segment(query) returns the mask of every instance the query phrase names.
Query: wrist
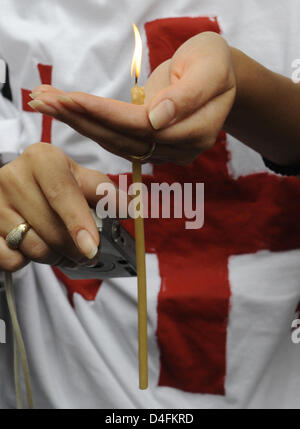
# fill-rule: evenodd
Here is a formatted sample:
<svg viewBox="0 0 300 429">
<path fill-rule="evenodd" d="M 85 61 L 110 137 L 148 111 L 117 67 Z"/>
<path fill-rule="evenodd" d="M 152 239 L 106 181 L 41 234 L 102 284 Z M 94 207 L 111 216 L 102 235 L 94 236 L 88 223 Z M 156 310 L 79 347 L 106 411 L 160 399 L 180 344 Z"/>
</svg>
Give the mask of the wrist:
<svg viewBox="0 0 300 429">
<path fill-rule="evenodd" d="M 235 48 L 231 47 L 230 50 L 231 50 L 232 64 L 235 77 L 236 85 L 236 93 L 234 102 L 226 120 L 224 124 L 224 131 L 230 133 L 234 125 L 235 119 L 235 112 L 237 112 L 242 108 L 244 96 L 244 89 L 246 85 L 245 81 L 247 78 L 245 71 L 247 68 L 245 64 L 247 56 L 241 51 Z"/>
</svg>

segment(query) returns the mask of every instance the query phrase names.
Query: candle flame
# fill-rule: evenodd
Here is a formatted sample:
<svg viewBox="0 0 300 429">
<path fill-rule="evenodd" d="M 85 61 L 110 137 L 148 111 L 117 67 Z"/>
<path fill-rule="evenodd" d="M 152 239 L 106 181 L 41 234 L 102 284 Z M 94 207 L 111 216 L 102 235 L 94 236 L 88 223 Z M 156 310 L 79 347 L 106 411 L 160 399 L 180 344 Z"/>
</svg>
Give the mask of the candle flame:
<svg viewBox="0 0 300 429">
<path fill-rule="evenodd" d="M 133 29 L 135 37 L 135 46 L 131 67 L 131 77 L 135 71 L 135 77 L 136 83 L 139 76 L 141 70 L 142 54 L 142 40 L 138 29 L 136 25 L 134 23 L 133 25 Z"/>
</svg>

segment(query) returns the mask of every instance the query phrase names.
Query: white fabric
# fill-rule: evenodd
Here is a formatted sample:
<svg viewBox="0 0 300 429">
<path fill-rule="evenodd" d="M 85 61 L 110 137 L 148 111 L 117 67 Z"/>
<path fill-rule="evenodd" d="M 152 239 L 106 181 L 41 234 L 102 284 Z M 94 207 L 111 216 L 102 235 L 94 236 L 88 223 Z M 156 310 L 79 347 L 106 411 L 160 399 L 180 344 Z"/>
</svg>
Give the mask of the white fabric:
<svg viewBox="0 0 300 429">
<path fill-rule="evenodd" d="M 74 299 L 75 309 L 70 306 L 65 290 L 49 267 L 33 264 L 15 275 L 17 306 L 28 352 L 36 406 L 42 408 L 148 408 L 265 408 L 300 408 L 300 348 L 290 342 L 290 327 L 300 295 L 300 250 L 273 254 L 269 252 L 230 257 L 229 272 L 232 296 L 227 341 L 226 396 L 193 394 L 167 387 L 158 387 L 159 353 L 155 335 L 157 320 L 157 296 L 160 286 L 157 255 L 147 255 L 149 307 L 149 354 L 150 388 L 145 391 L 138 391 L 136 294 L 135 279 L 104 281 L 95 301 L 89 302 L 77 294 Z M 2 0 L 0 14 L 0 54 L 9 65 L 14 104 L 0 98 L 0 152 L 21 152 L 30 144 L 40 140 L 42 115 L 22 111 L 21 88 L 32 89 L 40 83 L 36 64 L 53 64 L 53 85 L 66 90 L 79 90 L 129 101 L 131 82 L 129 71 L 133 46 L 131 22 L 136 22 L 142 29 L 144 23 L 158 18 L 178 16 L 217 16 L 224 35 L 230 43 L 277 72 L 290 76 L 292 60 L 300 56 L 300 39 L 298 35 L 300 8 L 298 0 L 226 0 L 169 0 L 129 0 L 44 1 L 34 0 Z M 53 124 L 53 143 L 61 148 L 77 162 L 106 173 L 120 173 L 129 171 L 129 162 L 108 153 L 92 142 L 84 139 L 56 120 Z M 228 146 L 233 156 L 228 167 L 234 178 L 266 169 L 258 154 L 230 139 Z M 15 407 L 12 370 L 12 352 L 9 344 L 0 344 L 0 408 Z M 8 318 L 1 293 L 0 318 Z M 142 81 L 149 68 L 145 54 Z M 151 174 L 151 166 L 145 166 L 143 171 Z"/>
<path fill-rule="evenodd" d="M 21 126 L 20 115 L 17 109 L 11 102 L 0 95 L 0 153 L 11 153 L 20 154 L 20 144 Z"/>
</svg>

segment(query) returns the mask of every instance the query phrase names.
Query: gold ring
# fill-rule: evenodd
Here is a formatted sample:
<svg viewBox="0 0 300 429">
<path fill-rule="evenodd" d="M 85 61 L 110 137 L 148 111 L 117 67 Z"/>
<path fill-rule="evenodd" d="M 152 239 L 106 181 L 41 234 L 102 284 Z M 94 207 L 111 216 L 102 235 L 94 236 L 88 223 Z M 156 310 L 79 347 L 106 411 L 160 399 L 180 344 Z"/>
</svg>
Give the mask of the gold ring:
<svg viewBox="0 0 300 429">
<path fill-rule="evenodd" d="M 20 224 L 9 232 L 6 237 L 6 240 L 8 247 L 14 250 L 18 249 L 25 235 L 28 231 L 30 229 L 30 225 L 26 222 Z"/>
<path fill-rule="evenodd" d="M 153 141 L 149 150 L 146 154 L 142 155 L 132 155 L 131 158 L 135 160 L 138 160 L 143 161 L 151 157 L 154 152 L 156 148 L 156 143 L 157 142 Z"/>
</svg>

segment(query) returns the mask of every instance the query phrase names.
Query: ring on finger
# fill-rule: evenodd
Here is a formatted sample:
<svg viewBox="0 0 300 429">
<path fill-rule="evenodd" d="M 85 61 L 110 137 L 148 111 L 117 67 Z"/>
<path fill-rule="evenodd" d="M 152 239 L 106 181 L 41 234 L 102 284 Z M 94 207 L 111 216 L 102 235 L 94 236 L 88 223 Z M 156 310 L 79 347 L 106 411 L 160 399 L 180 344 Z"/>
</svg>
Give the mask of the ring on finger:
<svg viewBox="0 0 300 429">
<path fill-rule="evenodd" d="M 151 144 L 151 146 L 147 153 L 143 155 L 131 155 L 131 158 L 134 160 L 144 161 L 150 158 L 153 154 L 156 148 L 156 143 L 154 140 Z"/>
<path fill-rule="evenodd" d="M 6 242 L 9 248 L 13 250 L 17 250 L 20 246 L 26 234 L 29 230 L 32 227 L 27 223 L 29 222 L 23 222 L 12 229 L 6 236 Z"/>
</svg>

